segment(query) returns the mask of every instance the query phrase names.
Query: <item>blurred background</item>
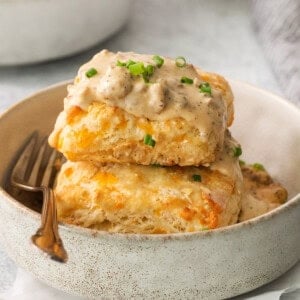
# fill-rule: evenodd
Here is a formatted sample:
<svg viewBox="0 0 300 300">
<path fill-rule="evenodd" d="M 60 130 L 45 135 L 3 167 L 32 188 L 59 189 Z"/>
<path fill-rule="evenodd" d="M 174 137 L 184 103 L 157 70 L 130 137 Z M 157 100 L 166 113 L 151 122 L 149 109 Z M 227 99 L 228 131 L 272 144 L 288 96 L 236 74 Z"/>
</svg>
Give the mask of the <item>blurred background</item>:
<svg viewBox="0 0 300 300">
<path fill-rule="evenodd" d="M 185 1 L 175 0 L 113 0 L 63 0 L 59 1 L 35 0 L 0 0 L 0 111 L 17 101 L 37 90 L 60 81 L 73 78 L 79 66 L 103 48 L 115 51 L 132 51 L 144 53 L 152 53 L 176 57 L 180 55 L 185 56 L 188 60 L 204 69 L 222 74 L 226 77 L 244 81 L 285 97 L 294 102 L 300 101 L 299 66 L 300 42 L 300 0 L 266 0 L 262 1 L 238 0 L 189 0 Z"/>
<path fill-rule="evenodd" d="M 300 103 L 300 56 L 300 0 L 294 0 L 186 0 L 88 0 L 0 0 L 0 112 L 30 94 L 49 85 L 75 77 L 78 67 L 104 48 L 114 51 L 131 51 L 175 57 L 184 56 L 191 62 L 208 71 L 220 73 L 226 77 L 247 82 L 284 97 L 295 103 Z M 6 289 L 14 280 L 16 267 L 0 249 L 0 292 Z"/>
</svg>

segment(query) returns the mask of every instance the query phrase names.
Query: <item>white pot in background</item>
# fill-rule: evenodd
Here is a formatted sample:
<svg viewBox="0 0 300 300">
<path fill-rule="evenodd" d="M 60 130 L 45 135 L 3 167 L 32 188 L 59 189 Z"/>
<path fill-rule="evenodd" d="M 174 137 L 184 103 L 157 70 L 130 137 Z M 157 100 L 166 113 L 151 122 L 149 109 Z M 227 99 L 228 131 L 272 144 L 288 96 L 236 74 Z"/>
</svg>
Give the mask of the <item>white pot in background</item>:
<svg viewBox="0 0 300 300">
<path fill-rule="evenodd" d="M 33 63 L 63 57 L 86 49 L 101 41 L 118 30 L 125 22 L 128 16 L 131 1 L 127 0 L 27 0 L 0 0 L 0 66 Z"/>
</svg>

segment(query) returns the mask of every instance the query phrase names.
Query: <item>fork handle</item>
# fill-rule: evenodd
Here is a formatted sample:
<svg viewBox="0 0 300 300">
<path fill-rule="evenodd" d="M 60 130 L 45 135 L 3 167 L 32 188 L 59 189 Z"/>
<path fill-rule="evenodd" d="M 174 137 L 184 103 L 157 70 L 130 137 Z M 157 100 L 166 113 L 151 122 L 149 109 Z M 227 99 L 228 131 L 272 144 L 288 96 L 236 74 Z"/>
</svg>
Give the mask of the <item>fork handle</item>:
<svg viewBox="0 0 300 300">
<path fill-rule="evenodd" d="M 65 250 L 61 239 L 58 230 L 57 213 L 54 193 L 52 189 L 47 187 L 42 187 L 43 195 L 43 203 L 41 221 L 41 226 L 38 230 L 35 235 L 32 236 L 32 242 L 39 248 L 44 252 L 48 254 L 53 259 L 62 262 L 67 262 L 68 256 Z"/>
</svg>

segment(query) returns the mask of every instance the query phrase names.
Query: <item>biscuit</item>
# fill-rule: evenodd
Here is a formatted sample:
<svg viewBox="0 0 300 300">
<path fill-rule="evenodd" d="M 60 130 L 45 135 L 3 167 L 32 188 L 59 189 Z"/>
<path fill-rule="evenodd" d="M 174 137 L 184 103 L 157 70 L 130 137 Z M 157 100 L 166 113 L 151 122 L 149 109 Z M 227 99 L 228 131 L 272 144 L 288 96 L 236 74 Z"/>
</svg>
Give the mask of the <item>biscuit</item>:
<svg viewBox="0 0 300 300">
<path fill-rule="evenodd" d="M 190 64 L 183 68 L 176 67 L 174 60 L 165 57 L 165 63 L 161 68 L 156 68 L 152 77 L 153 82 L 145 83 L 141 77 L 131 75 L 125 67 L 116 66 L 116 62 L 129 57 L 136 60 L 143 60 L 145 64 L 152 61 L 152 56 L 132 53 L 114 53 L 104 50 L 98 54 L 89 62 L 80 69 L 78 75 L 69 89 L 68 95 L 65 99 L 64 111 L 60 114 L 56 122 L 55 127 L 49 138 L 49 144 L 65 155 L 67 159 L 74 161 L 92 161 L 98 163 L 127 163 L 147 165 L 154 164 L 169 166 L 177 165 L 184 166 L 196 166 L 212 163 L 215 159 L 218 152 L 222 150 L 226 128 L 233 122 L 234 115 L 232 91 L 228 83 L 222 76 L 204 71 L 196 68 Z M 198 90 L 201 83 L 207 82 L 212 90 L 210 96 Z M 91 78 L 86 78 L 85 73 L 92 65 L 98 68 L 95 76 Z M 184 74 L 190 74 L 192 78 L 188 78 L 193 84 L 182 83 L 180 77 Z M 142 116 L 145 111 L 154 118 Z M 200 115 L 195 114 L 196 109 Z M 136 99 L 137 95 L 141 97 Z"/>
<path fill-rule="evenodd" d="M 237 180 L 205 167 L 171 167 L 110 164 L 96 166 L 89 162 L 72 162 L 68 161 L 63 166 L 58 176 L 55 191 L 57 201 L 58 217 L 60 221 L 85 227 L 112 232 L 133 233 L 166 233 L 191 232 L 212 229 L 236 223 L 240 210 L 240 194 L 237 187 Z"/>
</svg>

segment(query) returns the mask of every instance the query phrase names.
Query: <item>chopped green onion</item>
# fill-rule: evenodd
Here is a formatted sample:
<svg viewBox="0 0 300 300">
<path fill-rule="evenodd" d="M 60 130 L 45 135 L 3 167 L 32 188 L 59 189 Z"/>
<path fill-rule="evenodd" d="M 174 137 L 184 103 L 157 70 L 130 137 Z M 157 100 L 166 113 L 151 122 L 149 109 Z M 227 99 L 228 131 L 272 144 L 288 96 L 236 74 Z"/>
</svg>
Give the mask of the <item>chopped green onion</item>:
<svg viewBox="0 0 300 300">
<path fill-rule="evenodd" d="M 148 76 L 149 76 L 153 75 L 154 71 L 154 66 L 150 64 L 146 66 L 146 72 Z"/>
<path fill-rule="evenodd" d="M 139 76 L 137 75 L 142 75 L 143 78 L 146 83 L 150 82 L 149 81 L 149 77 L 154 74 L 154 66 L 150 64 L 145 67 L 143 62 L 136 62 L 130 59 L 126 62 L 117 61 L 116 65 L 122 67 L 126 67 L 132 75 Z"/>
<path fill-rule="evenodd" d="M 138 75 L 142 75 L 145 71 L 145 67 L 143 63 L 142 62 L 138 62 L 136 63 L 130 64 L 128 68 L 131 74 L 136 76 Z"/>
<path fill-rule="evenodd" d="M 202 178 L 201 179 L 201 175 L 197 174 L 193 174 L 192 179 L 193 177 L 193 181 L 200 182 L 201 182 Z"/>
<path fill-rule="evenodd" d="M 177 67 L 182 67 L 186 66 L 186 61 L 184 57 L 183 56 L 179 56 L 175 59 L 175 63 Z"/>
<path fill-rule="evenodd" d="M 181 83 L 189 84 L 193 84 L 193 79 L 183 76 L 181 79 Z"/>
<path fill-rule="evenodd" d="M 145 83 L 148 84 L 149 84 L 149 78 L 146 73 L 143 73 L 142 76 L 144 80 Z"/>
<path fill-rule="evenodd" d="M 241 147 L 235 147 L 231 150 L 233 151 L 233 155 L 234 157 L 238 157 L 242 154 L 242 150 Z"/>
<path fill-rule="evenodd" d="M 154 61 L 157 67 L 160 68 L 164 63 L 164 59 L 161 57 L 157 55 L 154 55 L 152 58 Z"/>
<path fill-rule="evenodd" d="M 240 167 L 241 166 L 245 166 L 246 164 L 246 162 L 242 160 L 239 160 Z"/>
<path fill-rule="evenodd" d="M 98 73 L 96 69 L 94 68 L 90 68 L 87 72 L 86 70 L 85 76 L 86 74 L 86 77 L 90 78 L 97 74 Z"/>
<path fill-rule="evenodd" d="M 146 73 L 145 71 L 142 75 L 143 75 L 143 78 L 146 83 L 149 83 L 149 78 Z"/>
<path fill-rule="evenodd" d="M 116 65 L 120 67 L 124 67 L 129 68 L 130 65 L 136 64 L 137 63 L 131 60 L 126 61 L 128 62 L 123 62 L 119 60 L 118 60 L 116 64 Z"/>
<path fill-rule="evenodd" d="M 201 92 L 211 95 L 211 93 L 212 93 L 210 84 L 206 82 L 205 82 L 201 84 L 200 85 L 199 87 Z"/>
<path fill-rule="evenodd" d="M 148 145 L 152 147 L 154 147 L 156 143 L 156 142 L 153 138 L 152 140 L 152 136 L 150 134 L 146 134 L 144 138 L 144 144 Z"/>
<path fill-rule="evenodd" d="M 265 169 L 263 165 L 259 163 L 255 163 L 252 165 L 255 170 L 260 171 L 265 171 Z"/>
<path fill-rule="evenodd" d="M 128 68 L 132 65 L 137 63 L 136 62 L 130 59 L 130 61 L 129 59 L 126 63 L 126 67 Z"/>
<path fill-rule="evenodd" d="M 145 70 L 142 75 L 145 82 L 147 83 L 149 82 L 149 78 L 152 74 L 153 76 L 154 70 L 154 66 L 150 64 L 147 66 L 146 66 Z"/>
<path fill-rule="evenodd" d="M 118 60 L 116 64 L 117 66 L 124 67 L 126 66 L 126 62 L 122 62 Z"/>
</svg>

